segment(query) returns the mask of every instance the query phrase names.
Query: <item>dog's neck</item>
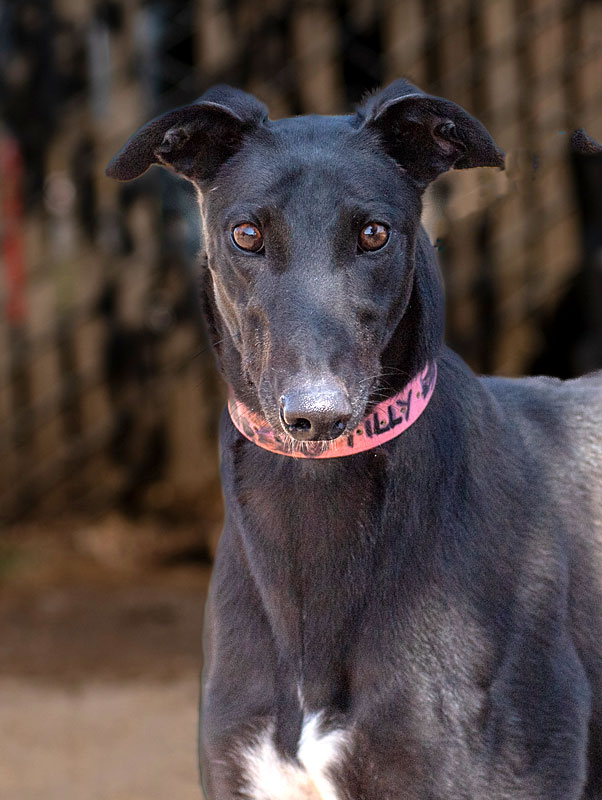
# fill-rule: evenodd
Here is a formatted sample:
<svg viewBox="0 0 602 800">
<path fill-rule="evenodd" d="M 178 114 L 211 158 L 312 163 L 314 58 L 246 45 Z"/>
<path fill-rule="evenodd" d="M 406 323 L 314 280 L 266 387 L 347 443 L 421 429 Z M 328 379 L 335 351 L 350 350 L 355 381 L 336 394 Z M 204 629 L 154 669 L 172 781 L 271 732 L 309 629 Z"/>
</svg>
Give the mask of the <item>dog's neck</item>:
<svg viewBox="0 0 602 800">
<path fill-rule="evenodd" d="M 284 654 L 309 709 L 326 707 L 345 695 L 346 675 L 354 633 L 365 622 L 366 602 L 378 584 L 378 596 L 394 597 L 400 591 L 411 593 L 416 572 L 428 571 L 435 552 L 440 546 L 440 520 L 450 513 L 444 499 L 461 477 L 459 466 L 466 457 L 466 435 L 471 425 L 457 396 L 459 392 L 473 410 L 478 404 L 478 388 L 467 368 L 446 349 L 437 360 L 437 385 L 421 418 L 389 444 L 346 458 L 320 459 L 292 459 L 271 454 L 240 435 L 226 414 L 222 422 L 222 475 L 235 548 L 239 546 L 255 582 L 279 652 Z"/>
<path fill-rule="evenodd" d="M 275 431 L 261 415 L 252 412 L 231 393 L 228 403 L 228 410 L 233 423 L 240 433 L 253 443 L 268 451 L 295 458 L 311 458 L 326 459 L 353 455 L 379 446 L 400 435 L 416 421 L 427 407 L 433 393 L 436 381 L 437 371 L 435 362 L 428 362 L 424 369 L 418 374 L 399 392 L 392 397 L 376 405 L 353 432 L 330 441 L 306 442 L 295 442 L 279 432 Z"/>
</svg>

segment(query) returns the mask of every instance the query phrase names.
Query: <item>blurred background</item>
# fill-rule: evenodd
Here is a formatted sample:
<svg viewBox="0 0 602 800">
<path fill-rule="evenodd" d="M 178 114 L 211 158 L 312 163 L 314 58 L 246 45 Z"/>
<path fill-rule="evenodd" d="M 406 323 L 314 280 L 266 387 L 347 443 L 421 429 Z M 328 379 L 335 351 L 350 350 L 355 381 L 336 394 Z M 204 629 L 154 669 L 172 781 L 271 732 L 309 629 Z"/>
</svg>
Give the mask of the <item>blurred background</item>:
<svg viewBox="0 0 602 800">
<path fill-rule="evenodd" d="M 428 192 L 423 217 L 439 256 L 447 287 L 448 341 L 478 371 L 511 375 L 545 372 L 566 378 L 602 366 L 602 157 L 572 154 L 568 139 L 576 127 L 602 141 L 602 2 L 592 0 L 99 0 L 0 0 L 0 702 L 0 796 L 5 800 L 141 800 L 198 798 L 195 740 L 203 599 L 223 514 L 217 469 L 216 423 L 224 396 L 204 333 L 197 288 L 197 254 L 203 248 L 194 196 L 187 182 L 155 168 L 133 183 L 119 185 L 104 178 L 104 165 L 137 127 L 162 111 L 193 100 L 212 84 L 225 81 L 254 92 L 269 105 L 272 115 L 346 112 L 369 90 L 404 74 L 429 92 L 452 98 L 481 119 L 508 155 L 506 171 L 462 171 L 441 177 Z"/>
</svg>

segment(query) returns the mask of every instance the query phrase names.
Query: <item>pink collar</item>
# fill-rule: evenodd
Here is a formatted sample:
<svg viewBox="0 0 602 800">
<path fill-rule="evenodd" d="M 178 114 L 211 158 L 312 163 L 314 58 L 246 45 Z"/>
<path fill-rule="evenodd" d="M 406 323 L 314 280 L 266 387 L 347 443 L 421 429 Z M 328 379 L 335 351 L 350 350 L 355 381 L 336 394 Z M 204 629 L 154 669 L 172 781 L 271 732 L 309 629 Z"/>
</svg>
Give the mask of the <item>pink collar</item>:
<svg viewBox="0 0 602 800">
<path fill-rule="evenodd" d="M 424 369 L 399 393 L 373 407 L 369 415 L 361 422 L 353 433 L 331 441 L 315 442 L 293 442 L 283 434 L 275 432 L 264 418 L 250 410 L 231 396 L 228 402 L 228 409 L 232 422 L 241 434 L 257 445 L 271 452 L 298 458 L 333 458 L 351 455 L 374 448 L 398 436 L 416 421 L 428 405 L 436 384 L 437 370 L 435 362 L 429 362 Z"/>
</svg>

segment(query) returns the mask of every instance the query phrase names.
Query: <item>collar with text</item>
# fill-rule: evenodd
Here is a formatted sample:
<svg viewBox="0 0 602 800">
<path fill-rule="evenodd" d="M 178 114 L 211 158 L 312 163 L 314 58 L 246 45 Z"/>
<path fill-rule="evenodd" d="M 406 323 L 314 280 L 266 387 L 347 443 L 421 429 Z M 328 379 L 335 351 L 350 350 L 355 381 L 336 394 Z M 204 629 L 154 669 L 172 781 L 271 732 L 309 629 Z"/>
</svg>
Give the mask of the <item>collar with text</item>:
<svg viewBox="0 0 602 800">
<path fill-rule="evenodd" d="M 291 457 L 302 458 L 326 459 L 347 456 L 372 449 L 398 436 L 410 427 L 421 415 L 430 401 L 436 384 L 437 368 L 435 362 L 429 362 L 423 370 L 407 384 L 401 392 L 374 406 L 353 432 L 329 441 L 305 442 L 292 441 L 284 432 L 276 432 L 262 416 L 253 412 L 231 396 L 228 402 L 228 408 L 231 419 L 238 431 L 250 441 L 268 451 Z"/>
</svg>

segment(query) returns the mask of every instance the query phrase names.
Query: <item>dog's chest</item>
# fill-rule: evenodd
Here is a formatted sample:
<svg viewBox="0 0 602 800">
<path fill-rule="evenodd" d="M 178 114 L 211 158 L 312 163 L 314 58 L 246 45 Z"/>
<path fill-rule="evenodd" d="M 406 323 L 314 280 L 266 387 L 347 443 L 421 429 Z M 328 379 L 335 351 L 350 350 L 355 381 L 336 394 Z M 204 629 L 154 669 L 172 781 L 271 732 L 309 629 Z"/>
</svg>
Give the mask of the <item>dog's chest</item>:
<svg viewBox="0 0 602 800">
<path fill-rule="evenodd" d="M 322 714 L 305 715 L 295 758 L 284 757 L 277 751 L 274 724 L 269 724 L 241 746 L 240 751 L 242 771 L 242 790 L 245 796 L 257 800 L 342 800 L 342 796 L 337 789 L 334 773 L 342 768 L 351 748 L 352 734 L 350 729 L 323 726 Z"/>
<path fill-rule="evenodd" d="M 292 458 L 278 464 L 278 469 L 264 475 L 252 459 L 236 466 L 240 472 L 243 465 L 252 478 L 245 478 L 244 504 L 237 495 L 230 501 L 241 521 L 240 527 L 249 566 L 276 639 L 292 662 L 299 663 L 299 651 L 303 651 L 310 663 L 336 660 L 332 651 L 348 638 L 368 594 L 375 567 L 375 541 L 382 533 L 381 485 L 386 479 L 361 480 L 356 474 L 349 475 L 339 469 L 326 470 L 323 465 L 303 464 Z M 323 702 L 316 700 L 313 707 L 323 708 Z M 236 486 L 242 483 L 242 477 L 236 476 Z M 326 660 L 325 647 L 330 649 Z"/>
</svg>

